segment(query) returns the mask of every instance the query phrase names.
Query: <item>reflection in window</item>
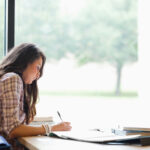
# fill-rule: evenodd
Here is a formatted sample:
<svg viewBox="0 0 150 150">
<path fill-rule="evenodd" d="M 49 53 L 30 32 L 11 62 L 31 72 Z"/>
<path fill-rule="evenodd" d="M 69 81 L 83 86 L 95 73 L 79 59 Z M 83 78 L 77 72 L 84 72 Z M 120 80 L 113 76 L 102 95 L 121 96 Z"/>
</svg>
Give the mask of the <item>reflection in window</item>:
<svg viewBox="0 0 150 150">
<path fill-rule="evenodd" d="M 47 57 L 47 62 L 43 78 L 39 80 L 41 94 L 49 96 L 56 96 L 60 95 L 63 96 L 67 95 L 78 96 L 100 97 L 107 96 L 105 97 L 118 96 L 125 96 L 128 98 L 136 98 L 137 94 L 137 81 L 136 77 L 137 65 L 137 0 L 113 0 L 109 1 L 103 0 L 54 0 L 56 1 L 48 0 L 33 0 L 28 3 L 24 0 L 16 0 L 16 41 L 16 45 L 22 42 L 33 42 L 39 45 L 45 53 Z"/>
</svg>

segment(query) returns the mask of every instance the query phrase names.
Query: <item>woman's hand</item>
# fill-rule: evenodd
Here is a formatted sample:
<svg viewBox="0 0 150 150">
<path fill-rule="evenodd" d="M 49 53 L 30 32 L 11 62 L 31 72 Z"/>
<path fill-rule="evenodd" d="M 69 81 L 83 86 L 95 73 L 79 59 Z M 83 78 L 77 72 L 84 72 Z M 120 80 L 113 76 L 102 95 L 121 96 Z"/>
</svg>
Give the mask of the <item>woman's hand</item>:
<svg viewBox="0 0 150 150">
<path fill-rule="evenodd" d="M 70 122 L 64 122 L 57 124 L 53 126 L 52 126 L 51 130 L 54 131 L 70 131 L 72 127 L 70 126 Z"/>
</svg>

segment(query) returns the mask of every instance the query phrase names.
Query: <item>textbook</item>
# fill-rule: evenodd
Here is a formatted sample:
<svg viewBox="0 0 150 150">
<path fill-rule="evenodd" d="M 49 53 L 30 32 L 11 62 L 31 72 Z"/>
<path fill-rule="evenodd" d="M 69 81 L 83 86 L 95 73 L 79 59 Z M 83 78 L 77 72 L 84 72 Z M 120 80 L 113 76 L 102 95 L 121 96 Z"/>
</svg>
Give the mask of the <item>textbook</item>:
<svg viewBox="0 0 150 150">
<path fill-rule="evenodd" d="M 125 126 L 121 128 L 126 131 L 149 131 L 150 133 L 150 127 L 146 127 L 134 126 Z"/>
<path fill-rule="evenodd" d="M 52 116 L 48 116 L 46 117 L 34 117 L 34 120 L 32 121 L 37 122 L 41 121 L 46 122 L 52 122 L 53 121 L 53 117 Z"/>
<path fill-rule="evenodd" d="M 122 124 L 117 126 L 116 128 L 126 131 L 145 131 L 150 132 L 150 125 L 146 124 L 147 125 L 136 123 L 138 124 L 133 124 L 129 123 L 131 124 Z"/>
<path fill-rule="evenodd" d="M 146 145 L 150 145 L 150 136 L 133 135 L 116 135 L 112 133 L 109 134 L 101 133 L 98 131 L 88 131 L 84 132 L 70 131 L 64 131 L 60 132 L 54 132 L 50 133 L 49 137 L 54 137 L 63 139 L 68 140 L 72 140 L 84 142 L 96 143 L 103 144 L 131 144 L 142 145 L 142 146 Z"/>
<path fill-rule="evenodd" d="M 53 122 L 53 117 L 51 116 L 47 116 L 45 117 L 34 117 L 34 120 L 29 124 L 32 125 L 36 125 L 49 124 L 51 125 Z"/>
<path fill-rule="evenodd" d="M 121 125 L 117 125 L 114 129 L 125 131 L 130 132 L 150 132 L 150 125 L 136 124 L 125 124 L 123 125 L 122 123 Z"/>
<path fill-rule="evenodd" d="M 128 130 L 118 129 L 113 129 L 115 128 L 111 129 L 113 131 L 111 132 L 117 135 L 138 135 L 136 134 L 143 136 L 150 136 L 150 131 L 146 131 L 136 130 Z"/>
</svg>

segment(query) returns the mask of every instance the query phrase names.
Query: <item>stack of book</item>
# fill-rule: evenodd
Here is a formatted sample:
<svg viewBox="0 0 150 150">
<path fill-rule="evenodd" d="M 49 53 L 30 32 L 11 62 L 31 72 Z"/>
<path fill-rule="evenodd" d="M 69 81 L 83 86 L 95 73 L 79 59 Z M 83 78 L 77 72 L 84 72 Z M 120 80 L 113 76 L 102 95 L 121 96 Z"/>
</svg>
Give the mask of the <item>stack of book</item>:
<svg viewBox="0 0 150 150">
<path fill-rule="evenodd" d="M 113 133 L 117 135 L 137 135 L 146 136 L 150 136 L 150 127 L 142 127 L 128 126 L 123 126 L 125 127 L 120 127 L 111 129 L 112 133 Z"/>
<path fill-rule="evenodd" d="M 52 125 L 54 123 L 53 118 L 52 116 L 47 116 L 43 117 L 41 116 L 39 117 L 34 117 L 34 120 L 29 124 L 32 125 L 38 125 L 47 124 Z"/>
</svg>

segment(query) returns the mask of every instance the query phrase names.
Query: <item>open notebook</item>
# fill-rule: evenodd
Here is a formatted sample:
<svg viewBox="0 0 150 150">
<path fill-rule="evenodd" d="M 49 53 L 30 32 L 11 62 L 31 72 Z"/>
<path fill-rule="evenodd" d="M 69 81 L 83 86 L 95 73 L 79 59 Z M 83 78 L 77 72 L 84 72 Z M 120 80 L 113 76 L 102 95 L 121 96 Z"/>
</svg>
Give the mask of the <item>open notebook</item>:
<svg viewBox="0 0 150 150">
<path fill-rule="evenodd" d="M 107 133 L 97 131 L 93 131 L 89 130 L 90 131 L 70 131 L 54 132 L 50 133 L 50 135 L 49 136 L 63 139 L 68 140 L 72 140 L 84 142 L 98 143 L 103 144 L 105 143 L 110 144 L 127 144 L 150 145 L 150 136 L 146 136 L 146 137 L 138 135 L 128 135 L 123 136 L 115 135 L 116 134 L 105 132 Z"/>
</svg>

